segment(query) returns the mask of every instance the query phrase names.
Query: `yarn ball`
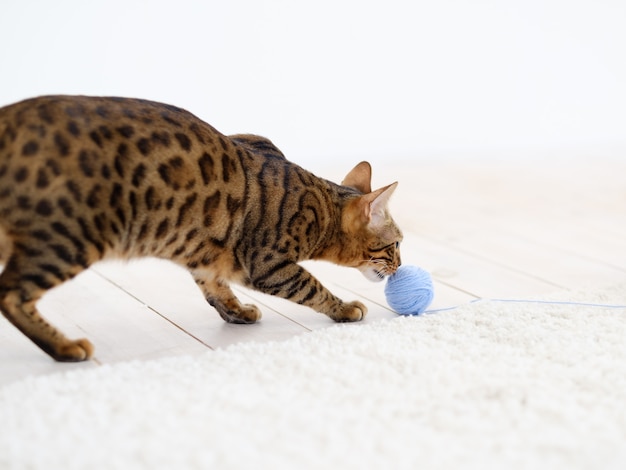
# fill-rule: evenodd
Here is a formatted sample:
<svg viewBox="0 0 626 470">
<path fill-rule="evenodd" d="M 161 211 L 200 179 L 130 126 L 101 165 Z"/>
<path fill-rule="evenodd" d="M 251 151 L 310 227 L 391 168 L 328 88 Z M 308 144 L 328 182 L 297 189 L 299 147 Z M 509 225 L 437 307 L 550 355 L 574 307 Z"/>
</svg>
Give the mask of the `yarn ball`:
<svg viewBox="0 0 626 470">
<path fill-rule="evenodd" d="M 428 307 L 432 301 L 434 296 L 434 290 L 431 276 L 429 272 L 419 267 L 415 266 L 401 265 L 395 273 L 388 278 L 385 288 L 385 296 L 390 307 L 399 314 L 404 315 L 418 315 L 424 312 Z"/>
</svg>

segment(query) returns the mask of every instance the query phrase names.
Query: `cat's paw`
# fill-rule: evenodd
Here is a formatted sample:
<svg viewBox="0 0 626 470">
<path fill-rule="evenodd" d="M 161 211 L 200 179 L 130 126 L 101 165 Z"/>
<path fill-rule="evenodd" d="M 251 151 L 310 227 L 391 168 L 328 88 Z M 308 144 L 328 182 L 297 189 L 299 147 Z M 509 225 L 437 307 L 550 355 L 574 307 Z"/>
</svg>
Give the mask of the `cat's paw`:
<svg viewBox="0 0 626 470">
<path fill-rule="evenodd" d="M 73 341 L 67 340 L 55 350 L 52 355 L 55 360 L 62 362 L 78 362 L 87 360 L 92 357 L 94 349 L 93 345 L 86 339 L 81 339 Z"/>
<path fill-rule="evenodd" d="M 356 301 L 344 303 L 337 314 L 330 316 L 337 322 L 353 322 L 360 321 L 364 318 L 367 313 L 367 308 L 363 303 Z"/>
<path fill-rule="evenodd" d="M 254 304 L 245 304 L 239 308 L 226 311 L 225 310 L 217 309 L 220 315 L 227 323 L 242 324 L 251 324 L 256 322 L 261 319 L 262 313 Z"/>
</svg>

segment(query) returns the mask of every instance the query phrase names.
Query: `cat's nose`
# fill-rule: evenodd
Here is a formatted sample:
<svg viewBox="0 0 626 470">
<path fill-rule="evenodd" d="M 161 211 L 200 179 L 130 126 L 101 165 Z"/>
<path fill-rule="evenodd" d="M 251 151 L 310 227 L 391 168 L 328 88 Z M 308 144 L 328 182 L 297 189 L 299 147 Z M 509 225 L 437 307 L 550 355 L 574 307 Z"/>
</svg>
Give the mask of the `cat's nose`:
<svg viewBox="0 0 626 470">
<path fill-rule="evenodd" d="M 396 262 L 391 265 L 390 272 L 389 274 L 394 274 L 398 269 L 400 265 L 400 261 L 398 258 L 397 262 Z"/>
</svg>

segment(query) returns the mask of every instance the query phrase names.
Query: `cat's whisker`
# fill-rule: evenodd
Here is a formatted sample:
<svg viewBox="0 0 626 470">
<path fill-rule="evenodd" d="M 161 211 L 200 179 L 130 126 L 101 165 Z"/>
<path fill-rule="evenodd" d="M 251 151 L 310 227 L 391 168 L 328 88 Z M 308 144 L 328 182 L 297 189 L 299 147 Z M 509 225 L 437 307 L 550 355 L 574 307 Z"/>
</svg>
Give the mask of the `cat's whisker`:
<svg viewBox="0 0 626 470">
<path fill-rule="evenodd" d="M 382 259 L 378 258 L 371 258 L 368 260 L 364 260 L 365 263 L 378 264 L 386 265 L 388 262 Z"/>
</svg>

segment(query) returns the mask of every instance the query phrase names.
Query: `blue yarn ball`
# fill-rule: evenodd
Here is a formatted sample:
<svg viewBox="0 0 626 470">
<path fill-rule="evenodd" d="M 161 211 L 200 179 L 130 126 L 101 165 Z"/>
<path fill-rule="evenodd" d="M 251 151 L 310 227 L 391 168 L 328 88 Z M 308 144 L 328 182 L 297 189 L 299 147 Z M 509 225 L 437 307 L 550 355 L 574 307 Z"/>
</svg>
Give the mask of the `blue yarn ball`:
<svg viewBox="0 0 626 470">
<path fill-rule="evenodd" d="M 390 307 L 399 314 L 404 315 L 418 315 L 424 312 L 433 300 L 434 294 L 432 279 L 430 273 L 420 267 L 403 265 L 399 267 L 397 271 L 388 278 L 385 288 L 385 296 Z"/>
</svg>

